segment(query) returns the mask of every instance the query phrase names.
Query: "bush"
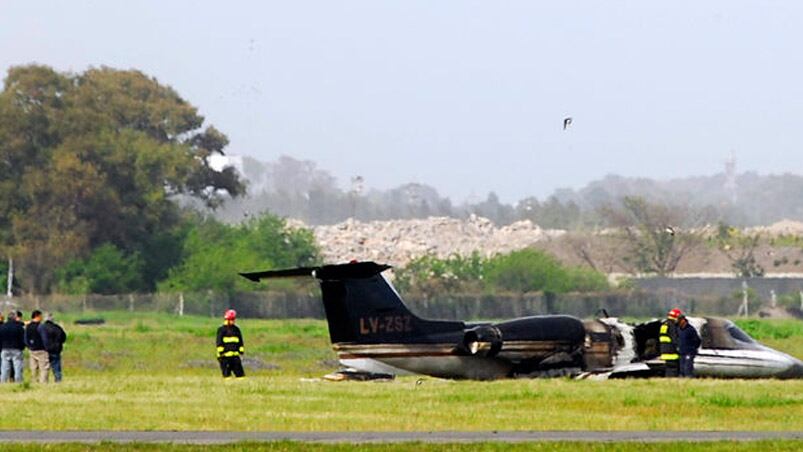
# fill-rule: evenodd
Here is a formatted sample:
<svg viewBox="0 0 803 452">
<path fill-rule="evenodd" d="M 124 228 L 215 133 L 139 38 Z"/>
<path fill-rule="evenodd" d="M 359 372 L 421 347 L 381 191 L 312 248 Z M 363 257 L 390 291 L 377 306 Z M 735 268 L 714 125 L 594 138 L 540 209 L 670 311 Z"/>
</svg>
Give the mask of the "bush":
<svg viewBox="0 0 803 452">
<path fill-rule="evenodd" d="M 56 272 L 59 290 L 64 293 L 73 294 L 86 294 L 90 293 L 107 294 L 135 292 L 143 287 L 142 273 L 144 265 L 142 259 L 136 254 L 126 256 L 123 252 L 111 244 L 106 243 L 96 248 L 88 258 L 71 261 Z"/>
<path fill-rule="evenodd" d="M 553 256 L 543 251 L 532 249 L 526 249 L 495 257 L 489 261 L 485 281 L 486 287 L 497 290 L 505 290 L 519 292 L 534 292 L 539 291 L 557 293 L 576 291 L 582 292 L 600 290 L 608 288 L 607 278 L 603 274 L 593 270 L 579 267 L 565 267 Z"/>
<path fill-rule="evenodd" d="M 556 293 L 597 291 L 609 288 L 606 276 L 594 270 L 581 267 L 566 267 L 550 254 L 534 249 L 526 249 L 485 259 L 476 252 L 469 257 L 453 256 L 444 260 L 430 255 L 413 260 L 402 269 L 397 270 L 395 283 L 401 291 L 412 290 L 428 293 L 447 291 L 476 291 L 484 289 L 491 291 L 533 292 L 540 291 Z"/>
<path fill-rule="evenodd" d="M 194 226 L 187 235 L 182 252 L 183 258 L 181 264 L 169 271 L 167 279 L 158 284 L 159 291 L 192 291 L 211 290 L 228 293 L 238 290 L 253 290 L 258 287 L 238 275 L 239 272 L 312 265 L 318 262 L 318 253 L 312 233 L 305 229 L 288 229 L 284 220 L 272 215 L 265 215 L 242 224 L 234 226 L 224 224 L 214 220 L 206 220 Z"/>
<path fill-rule="evenodd" d="M 454 255 L 446 259 L 440 259 L 433 255 L 426 255 L 413 260 L 404 267 L 396 270 L 394 283 L 402 292 L 414 289 L 421 292 L 432 293 L 447 290 L 452 291 L 478 289 L 483 276 L 486 260 L 481 257 L 478 252 L 474 252 L 470 257 Z"/>
</svg>

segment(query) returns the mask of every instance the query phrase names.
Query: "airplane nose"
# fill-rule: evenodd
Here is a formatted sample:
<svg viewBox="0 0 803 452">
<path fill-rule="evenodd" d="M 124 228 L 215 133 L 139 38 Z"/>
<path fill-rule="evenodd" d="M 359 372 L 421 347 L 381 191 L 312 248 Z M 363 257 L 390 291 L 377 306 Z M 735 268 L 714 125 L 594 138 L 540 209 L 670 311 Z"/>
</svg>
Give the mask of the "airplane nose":
<svg viewBox="0 0 803 452">
<path fill-rule="evenodd" d="M 803 364 L 800 360 L 794 359 L 792 364 L 784 371 L 779 375 L 779 378 L 790 379 L 794 379 L 803 378 Z"/>
</svg>

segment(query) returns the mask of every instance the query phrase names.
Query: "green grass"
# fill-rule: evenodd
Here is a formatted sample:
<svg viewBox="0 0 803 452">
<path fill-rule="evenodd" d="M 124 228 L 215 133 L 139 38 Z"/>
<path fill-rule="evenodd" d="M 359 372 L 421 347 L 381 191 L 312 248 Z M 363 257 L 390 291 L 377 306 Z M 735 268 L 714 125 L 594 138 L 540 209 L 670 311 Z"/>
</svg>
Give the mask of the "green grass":
<svg viewBox="0 0 803 452">
<path fill-rule="evenodd" d="M 694 443 L 684 442 L 643 443 L 631 442 L 594 443 L 580 442 L 505 443 L 430 444 L 422 443 L 372 444 L 359 444 L 359 450 L 373 452 L 438 451 L 455 452 L 469 451 L 506 452 L 528 451 L 575 452 L 579 450 L 597 452 L 635 451 L 646 452 L 704 451 L 709 452 L 786 451 L 799 451 L 803 445 L 803 441 L 776 441 L 734 442 L 727 441 Z M 165 450 L 186 452 L 205 451 L 263 451 L 274 452 L 287 451 L 342 452 L 355 450 L 356 446 L 352 444 L 316 444 L 283 441 L 264 443 L 239 443 L 223 445 L 203 445 L 145 444 L 141 443 L 125 444 L 114 444 L 106 443 L 93 445 L 75 444 L 30 445 L 12 444 L 4 444 L 4 450 L 15 452 L 38 451 L 42 450 L 63 452 L 119 450 L 149 451 L 153 450 L 160 451 Z"/>
<path fill-rule="evenodd" d="M 766 380 L 623 380 L 602 382 L 561 379 L 540 380 L 454 381 L 426 378 L 420 386 L 412 376 L 389 382 L 340 382 L 308 381 L 338 368 L 323 320 L 243 320 L 239 322 L 245 336 L 248 379 L 223 381 L 214 358 L 214 333 L 220 321 L 216 319 L 144 313 L 102 313 L 108 323 L 98 326 L 72 325 L 75 315 L 63 315 L 69 337 L 64 354 L 65 381 L 59 385 L 0 385 L 0 429 L 111 430 L 237 430 L 351 431 L 368 430 L 406 431 L 463 430 L 799 430 L 803 412 L 803 380 L 788 381 Z M 803 334 L 798 325 L 762 320 L 755 324 L 756 331 L 773 338 L 771 346 L 801 357 Z"/>
</svg>

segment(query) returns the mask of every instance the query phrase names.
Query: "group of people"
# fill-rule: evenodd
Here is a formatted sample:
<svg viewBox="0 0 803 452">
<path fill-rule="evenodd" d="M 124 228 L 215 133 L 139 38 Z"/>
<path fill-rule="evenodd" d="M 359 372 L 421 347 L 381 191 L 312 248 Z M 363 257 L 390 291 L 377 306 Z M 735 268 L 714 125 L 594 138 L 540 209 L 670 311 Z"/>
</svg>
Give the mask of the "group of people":
<svg viewBox="0 0 803 452">
<path fill-rule="evenodd" d="M 674 308 L 669 311 L 666 319 L 661 322 L 659 329 L 659 339 L 660 359 L 665 362 L 665 377 L 671 377 L 694 378 L 694 360 L 701 343 L 701 339 L 695 328 L 689 324 L 688 320 L 680 309 Z"/>
<path fill-rule="evenodd" d="M 63 345 L 67 339 L 66 333 L 61 326 L 54 322 L 52 314 L 48 313 L 43 322 L 43 313 L 39 310 L 34 310 L 29 321 L 25 323 L 21 311 L 10 311 L 5 319 L 0 313 L 0 382 L 5 383 L 13 378 L 14 382 L 20 383 L 24 381 L 23 351 L 27 348 L 29 352 L 29 361 L 32 374 L 32 380 L 47 384 L 51 370 L 56 382 L 60 382 L 62 378 L 61 356 Z"/>
</svg>

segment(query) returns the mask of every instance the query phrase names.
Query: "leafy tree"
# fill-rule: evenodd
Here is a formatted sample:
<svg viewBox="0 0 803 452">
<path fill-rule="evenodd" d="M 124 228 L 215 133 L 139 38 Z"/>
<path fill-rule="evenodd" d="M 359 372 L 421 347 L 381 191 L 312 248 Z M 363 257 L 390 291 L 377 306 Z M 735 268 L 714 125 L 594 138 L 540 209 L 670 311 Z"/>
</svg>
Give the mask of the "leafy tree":
<svg viewBox="0 0 803 452">
<path fill-rule="evenodd" d="M 318 262 L 318 253 L 312 233 L 307 229 L 288 229 L 283 219 L 270 215 L 265 215 L 235 226 L 228 225 L 212 220 L 203 221 L 190 230 L 184 243 L 182 263 L 169 271 L 167 279 L 158 285 L 161 291 L 188 291 L 211 290 L 230 293 L 236 290 L 254 290 L 254 284 L 238 276 L 238 272 L 312 265 Z"/>
<path fill-rule="evenodd" d="M 57 272 L 59 290 L 65 293 L 78 294 L 96 293 L 101 294 L 109 294 L 133 292 L 142 287 L 142 271 L 144 264 L 143 260 L 137 255 L 125 256 L 124 253 L 111 244 L 104 244 L 94 250 L 88 258 L 71 261 Z"/>
<path fill-rule="evenodd" d="M 601 290 L 608 287 L 607 281 L 604 275 L 591 269 L 565 267 L 558 260 L 548 253 L 534 249 L 525 249 L 498 256 L 489 262 L 485 280 L 487 286 L 497 289 L 521 292 L 532 292 L 539 291 L 557 293 L 563 293 L 573 291 L 588 291 Z"/>
<path fill-rule="evenodd" d="M 737 275 L 741 277 L 759 277 L 764 275 L 764 269 L 757 261 L 754 254 L 755 250 L 760 242 L 760 234 L 746 234 L 720 221 L 717 228 L 717 233 L 715 239 L 717 244 L 717 248 L 727 257 Z"/>
<path fill-rule="evenodd" d="M 623 266 L 630 271 L 664 275 L 674 271 L 680 261 L 692 247 L 699 242 L 700 232 L 694 232 L 690 227 L 697 220 L 689 208 L 652 204 L 640 197 L 624 197 L 619 208 L 606 207 L 601 213 L 616 230 L 615 237 L 619 238 L 627 251 L 622 261 Z"/>
<path fill-rule="evenodd" d="M 19 264 L 19 274 L 26 291 L 48 292 L 56 268 L 69 261 L 86 257 L 101 244 L 110 243 L 126 255 L 138 254 L 147 259 L 146 267 L 151 269 L 159 253 L 148 252 L 150 240 L 180 224 L 180 214 L 173 197 L 183 194 L 198 198 L 210 206 L 218 206 L 225 195 L 238 196 L 244 188 L 231 167 L 219 173 L 209 166 L 210 156 L 223 153 L 228 139 L 211 125 L 203 128 L 204 118 L 171 88 L 135 70 L 123 71 L 108 68 L 92 69 L 80 74 L 59 73 L 46 66 L 31 65 L 11 68 L 0 93 L 0 255 L 12 256 Z M 153 280 L 142 284 L 153 286 Z"/>
</svg>

